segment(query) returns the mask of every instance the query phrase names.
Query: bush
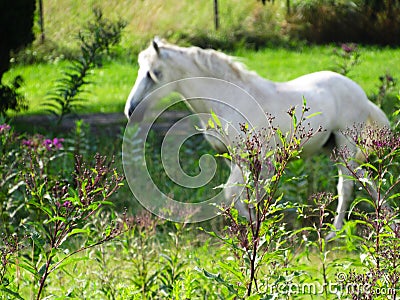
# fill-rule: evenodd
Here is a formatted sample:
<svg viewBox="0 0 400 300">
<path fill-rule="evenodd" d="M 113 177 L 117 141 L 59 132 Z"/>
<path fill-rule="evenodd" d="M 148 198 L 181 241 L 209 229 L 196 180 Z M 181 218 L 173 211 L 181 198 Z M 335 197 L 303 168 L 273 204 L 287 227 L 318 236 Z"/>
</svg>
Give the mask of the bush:
<svg viewBox="0 0 400 300">
<path fill-rule="evenodd" d="M 20 76 L 16 76 L 13 80 L 10 85 L 2 84 L 0 82 L 0 115 L 5 115 L 8 110 L 14 110 L 16 113 L 22 110 L 26 110 L 28 108 L 25 97 L 21 94 L 20 94 L 18 90 L 22 86 L 23 82 L 23 78 Z"/>
<path fill-rule="evenodd" d="M 16 134 L 8 123 L 0 125 L 1 152 L 0 167 L 0 229 L 2 241 L 0 243 L 0 290 L 22 300 L 18 290 L 18 283 L 15 287 L 13 275 L 10 271 L 12 264 L 31 274 L 33 279 L 31 293 L 35 293 L 39 300 L 44 291 L 48 277 L 57 270 L 74 261 L 75 254 L 113 239 L 125 230 L 125 222 L 110 225 L 98 235 L 92 236 L 87 222 L 104 206 L 110 203 L 110 198 L 119 188 L 123 179 L 112 167 L 113 162 L 100 155 L 96 155 L 94 164 L 84 162 L 82 158 L 64 150 L 64 138 L 47 138 L 41 135 L 27 136 Z M 77 247 L 70 240 L 80 240 Z M 19 256 L 24 247 L 29 247 L 30 251 L 25 251 Z"/>
<path fill-rule="evenodd" d="M 247 176 L 245 189 L 256 212 L 252 224 L 239 216 L 237 210 L 229 206 L 220 208 L 227 227 L 207 229 L 212 237 L 207 239 L 189 224 L 174 224 L 161 222 L 148 212 L 138 213 L 133 217 L 100 209 L 110 200 L 109 195 L 118 187 L 120 178 L 111 167 L 112 163 L 97 155 L 92 163 L 72 154 L 84 154 L 84 136 L 72 140 L 36 135 L 22 135 L 15 133 L 9 124 L 0 125 L 0 213 L 0 299 L 23 299 L 36 294 L 38 299 L 50 295 L 58 299 L 70 298 L 81 299 L 235 299 L 264 299 L 298 295 L 319 295 L 325 299 L 332 299 L 353 297 L 368 299 L 371 291 L 357 290 L 364 287 L 383 291 L 381 295 L 374 295 L 376 299 L 396 298 L 399 285 L 399 229 L 394 220 L 400 208 L 389 211 L 384 205 L 386 201 L 397 202 L 400 184 L 398 173 L 400 148 L 399 134 L 386 129 L 363 128 L 368 132 L 360 132 L 356 126 L 343 133 L 360 146 L 368 160 L 363 166 L 366 174 L 355 169 L 352 177 L 367 193 L 355 201 L 350 211 L 358 220 L 346 222 L 334 243 L 325 240 L 324 236 L 331 228 L 328 204 L 336 199 L 329 193 L 318 193 L 310 199 L 317 205 L 291 205 L 286 202 L 287 185 L 295 179 L 286 172 L 289 161 L 301 151 L 301 143 L 298 137 L 304 135 L 300 122 L 292 136 L 285 136 L 277 130 L 279 140 L 288 137 L 273 154 L 263 155 L 260 149 L 267 132 L 251 130 L 243 124 L 244 137 L 227 154 L 239 165 Z M 314 223 L 294 231 L 281 217 L 290 208 L 297 208 L 301 218 L 314 219 Z M 373 213 L 360 213 L 357 208 L 363 201 L 373 207 Z M 341 163 L 348 165 L 346 148 L 337 150 Z M 372 186 L 378 187 L 380 198 L 375 202 L 369 195 Z M 362 238 L 355 235 L 356 224 L 364 231 Z M 293 117 L 294 108 L 287 112 Z"/>
<path fill-rule="evenodd" d="M 209 48 L 218 49 L 226 51 L 231 51 L 243 47 L 256 50 L 268 46 L 286 45 L 287 41 L 281 31 L 281 21 L 279 17 L 279 7 L 270 3 L 268 6 L 256 6 L 247 12 L 248 15 L 235 16 L 227 20 L 223 20 L 226 25 L 215 31 L 205 30 L 201 28 L 197 28 L 193 30 L 179 32 L 169 37 L 172 40 L 176 40 L 203 48 Z"/>
<path fill-rule="evenodd" d="M 119 43 L 121 36 L 121 32 L 126 25 L 124 21 L 113 22 L 104 18 L 101 10 L 96 8 L 93 10 L 95 21 L 87 23 L 87 29 L 80 32 L 78 36 L 80 43 L 80 57 L 72 61 L 67 71 L 63 72 L 63 77 L 57 81 L 56 87 L 50 93 L 48 100 L 45 104 L 49 112 L 55 114 L 58 118 L 59 124 L 65 116 L 74 112 L 76 108 L 81 107 L 83 99 L 79 97 L 85 90 L 85 86 L 92 83 L 88 78 L 90 74 L 90 70 L 102 63 L 102 55 L 109 53 L 112 46 Z"/>
<path fill-rule="evenodd" d="M 288 16 L 289 30 L 289 35 L 317 43 L 342 42 L 354 42 L 367 44 L 398 45 L 400 42 L 400 2 L 391 0 L 381 1 L 369 1 L 365 0 L 355 1 L 346 1 L 309 0 L 295 2 L 292 15 Z"/>
<path fill-rule="evenodd" d="M 16 50 L 28 44 L 33 41 L 34 37 L 32 30 L 34 18 L 35 4 L 35 0 L 16 0 L 14 1 L 4 1 L 0 2 L 0 26 L 2 29 L 0 33 L 0 38 L 1 42 L 0 49 L 0 82 L 4 72 L 5 74 L 9 67 L 10 50 Z"/>
</svg>

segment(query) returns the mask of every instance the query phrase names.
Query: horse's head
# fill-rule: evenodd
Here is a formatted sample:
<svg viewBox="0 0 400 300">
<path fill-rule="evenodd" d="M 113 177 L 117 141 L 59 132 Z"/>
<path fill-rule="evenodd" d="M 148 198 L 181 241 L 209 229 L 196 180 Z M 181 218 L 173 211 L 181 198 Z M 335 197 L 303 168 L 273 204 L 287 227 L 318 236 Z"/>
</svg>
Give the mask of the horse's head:
<svg viewBox="0 0 400 300">
<path fill-rule="evenodd" d="M 158 99 L 166 96 L 174 90 L 173 84 L 163 85 L 174 80 L 172 76 L 171 68 L 168 67 L 168 54 L 162 47 L 164 43 L 156 37 L 149 47 L 140 53 L 138 59 L 139 67 L 137 79 L 128 97 L 125 107 L 125 115 L 129 118 L 137 106 L 150 94 L 156 91 Z M 157 89 L 162 86 L 164 87 L 161 89 Z"/>
</svg>

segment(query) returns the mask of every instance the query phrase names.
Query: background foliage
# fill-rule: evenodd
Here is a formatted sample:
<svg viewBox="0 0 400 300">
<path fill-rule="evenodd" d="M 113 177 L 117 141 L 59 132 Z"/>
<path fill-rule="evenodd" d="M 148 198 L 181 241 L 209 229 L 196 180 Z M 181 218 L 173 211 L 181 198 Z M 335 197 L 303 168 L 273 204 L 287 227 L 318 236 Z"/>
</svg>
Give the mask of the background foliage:
<svg viewBox="0 0 400 300">
<path fill-rule="evenodd" d="M 368 198 L 369 183 L 356 173 L 354 178 L 366 192 L 357 191 L 351 216 L 334 242 L 323 239 L 330 230 L 335 202 L 336 168 L 328 156 L 317 156 L 310 160 L 285 161 L 280 174 L 265 210 L 260 207 L 257 227 L 243 219 L 232 206 L 221 208 L 221 216 L 203 224 L 175 224 L 158 219 L 141 209 L 126 186 L 122 186 L 121 143 L 124 123 L 91 126 L 80 120 L 70 127 L 55 126 L 48 117 L 34 124 L 18 119 L 0 121 L 0 220 L 1 230 L 0 253 L 0 299 L 234 299 L 246 297 L 250 299 L 336 298 L 397 299 L 399 291 L 399 228 L 394 226 L 397 211 L 389 211 L 380 203 Z M 364 167 L 397 209 L 399 193 L 399 93 L 397 82 L 400 71 L 399 49 L 343 43 L 355 42 L 389 45 L 398 45 L 399 0 L 356 0 L 258 1 L 220 0 L 220 29 L 214 30 L 212 1 L 100 1 L 99 8 L 111 23 L 101 23 L 109 29 L 117 28 L 118 34 L 102 35 L 101 26 L 92 26 L 90 31 L 83 31 L 93 20 L 92 1 L 43 1 L 45 40 L 37 39 L 31 46 L 12 53 L 12 69 L 4 77 L 15 86 L 9 91 L 17 99 L 23 95 L 32 103 L 30 113 L 37 113 L 57 77 L 74 61 L 82 66 L 98 40 L 86 39 L 92 36 L 99 37 L 106 49 L 113 43 L 112 51 L 105 51 L 100 59 L 92 57 L 83 77 L 67 71 L 63 80 L 66 85 L 77 79 L 84 83 L 89 77 L 92 83 L 86 106 L 76 112 L 122 112 L 125 99 L 133 83 L 136 66 L 136 55 L 157 34 L 179 44 L 218 48 L 245 58 L 245 63 L 264 77 L 279 81 L 288 80 L 303 74 L 324 69 L 336 70 L 360 83 L 373 101 L 382 107 L 391 120 L 394 132 L 371 131 L 375 148 Z M 180 200 L 196 202 L 210 191 L 206 188 L 193 191 L 184 190 L 167 180 L 160 162 L 160 132 L 154 132 L 147 141 L 149 170 L 157 185 Z M 215 153 L 200 136 L 196 136 L 181 147 L 180 160 L 188 174 L 198 174 L 196 154 Z M 347 290 L 345 285 L 357 283 L 371 286 L 379 295 L 363 290 Z M 237 148 L 245 167 L 256 175 L 254 163 Z M 294 284 L 313 284 L 317 289 L 314 294 L 296 289 Z M 223 183 L 228 171 L 221 166 L 212 185 Z M 265 188 L 255 175 L 248 188 Z M 332 45 L 310 46 L 310 42 L 336 42 Z M 20 73 L 25 79 L 25 87 L 16 79 Z M 39 22 L 35 21 L 35 35 L 39 37 Z M 326 288 L 331 283 L 335 284 L 335 293 Z M 365 141 L 356 139 L 366 149 Z"/>
<path fill-rule="evenodd" d="M 213 1 L 194 2 L 170 0 L 164 1 L 135 1 L 131 2 L 120 0 L 112 2 L 101 1 L 95 4 L 111 19 L 124 19 L 127 24 L 121 44 L 122 48 L 120 54 L 127 55 L 137 54 L 156 34 L 174 42 L 230 50 L 243 46 L 247 48 L 256 49 L 272 45 L 291 46 L 295 43 L 305 41 L 316 43 L 333 42 L 356 42 L 366 44 L 399 45 L 399 13 L 400 5 L 398 0 L 310 0 L 302 1 L 292 0 L 288 1 L 284 0 L 266 1 L 264 6 L 260 1 L 219 0 L 220 29 L 215 32 L 213 20 Z M 19 54 L 17 59 L 25 61 L 52 60 L 62 57 L 70 57 L 77 54 L 76 34 L 91 17 L 93 1 L 84 0 L 77 3 L 72 0 L 63 1 L 49 0 L 43 2 L 44 29 L 46 38 L 41 44 L 39 22 L 34 23 L 37 40 L 33 48 L 27 48 Z M 290 10 L 286 9 L 289 3 Z"/>
</svg>

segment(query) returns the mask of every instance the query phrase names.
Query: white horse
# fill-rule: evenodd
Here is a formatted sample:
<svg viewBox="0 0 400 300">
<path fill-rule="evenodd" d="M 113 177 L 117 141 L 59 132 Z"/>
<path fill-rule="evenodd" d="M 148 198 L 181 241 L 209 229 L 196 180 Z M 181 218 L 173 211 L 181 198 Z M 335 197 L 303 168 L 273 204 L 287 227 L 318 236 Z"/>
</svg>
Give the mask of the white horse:
<svg viewBox="0 0 400 300">
<path fill-rule="evenodd" d="M 238 127 L 245 117 L 256 128 L 267 128 L 265 112 L 275 117 L 274 123 L 284 132 L 291 130 L 292 124 L 287 112 L 291 106 L 302 106 L 303 96 L 311 110 L 309 114 L 319 113 L 308 120 L 311 128 L 317 129 L 320 125 L 324 130 L 314 135 L 304 146 L 302 156 L 306 157 L 318 152 L 325 147 L 347 147 L 353 155 L 357 156 L 357 147 L 340 132 L 356 124 L 364 123 L 375 124 L 379 126 L 389 126 L 389 122 L 383 111 L 370 101 L 361 87 L 347 77 L 328 71 L 323 71 L 305 75 L 291 81 L 279 83 L 267 80 L 250 71 L 231 57 L 214 50 L 206 50 L 196 47 L 180 47 L 155 38 L 150 46 L 139 54 L 138 62 L 140 67 L 136 81 L 128 97 L 125 108 L 125 114 L 129 118 L 137 106 L 151 93 L 159 99 L 174 91 L 188 99 L 195 98 L 200 101 L 193 101 L 188 104 L 190 110 L 202 116 L 212 111 L 222 119 L 227 120 L 234 126 Z M 339 165 L 337 214 L 333 224 L 337 230 L 342 228 L 344 218 L 351 199 L 354 182 L 346 178 L 346 169 Z M 240 170 L 236 168 L 232 171 L 228 182 L 241 182 Z M 226 86 L 217 82 L 228 82 L 243 92 L 227 91 Z M 248 211 L 237 200 L 237 207 L 242 215 L 248 215 Z M 215 148 L 224 151 L 220 144 L 214 140 L 209 139 Z M 206 125 L 208 120 L 204 118 L 202 123 Z M 198 78 L 198 80 L 184 80 L 189 78 Z M 222 101 L 209 101 L 217 99 L 222 99 Z M 233 138 L 228 143 L 232 142 Z"/>
</svg>

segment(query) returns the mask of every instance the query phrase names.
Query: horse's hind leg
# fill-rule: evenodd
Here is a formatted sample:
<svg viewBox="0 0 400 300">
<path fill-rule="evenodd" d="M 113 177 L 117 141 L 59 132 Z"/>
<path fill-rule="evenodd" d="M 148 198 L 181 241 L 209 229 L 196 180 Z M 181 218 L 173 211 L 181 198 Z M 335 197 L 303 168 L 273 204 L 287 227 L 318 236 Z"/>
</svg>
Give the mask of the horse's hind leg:
<svg viewBox="0 0 400 300">
<path fill-rule="evenodd" d="M 338 198 L 338 203 L 336 211 L 336 215 L 334 220 L 333 225 L 336 231 L 341 229 L 343 226 L 343 221 L 346 216 L 349 205 L 352 199 L 354 186 L 354 181 L 351 177 L 351 172 L 347 168 L 347 167 L 341 164 L 338 164 L 338 182 L 337 186 Z M 335 134 L 335 140 L 337 147 L 343 147 L 345 144 L 351 155 L 355 155 L 357 150 L 352 143 L 341 134 Z M 357 165 L 354 160 L 348 162 L 352 168 L 356 169 Z M 326 238 L 328 240 L 335 236 L 335 232 L 331 231 Z"/>
<path fill-rule="evenodd" d="M 340 165 L 338 168 L 338 172 L 339 174 L 337 187 L 338 193 L 338 203 L 337 207 L 336 214 L 333 225 L 336 230 L 340 230 L 343 225 L 343 221 L 347 213 L 348 208 L 352 198 L 353 191 L 354 185 L 354 181 L 350 178 L 348 178 L 349 172 L 345 166 Z M 329 239 L 333 238 L 335 236 L 335 232 L 330 232 L 326 238 Z"/>
<path fill-rule="evenodd" d="M 243 182 L 244 182 L 242 173 L 239 167 L 235 166 L 231 173 L 224 190 L 225 198 L 228 202 L 234 201 L 235 208 L 238 210 L 239 215 L 246 218 L 250 222 L 254 220 L 254 215 L 251 207 L 244 202 L 244 200 L 246 197 L 244 194 Z"/>
<path fill-rule="evenodd" d="M 375 186 L 373 180 L 365 173 L 366 171 L 360 168 L 356 158 L 355 160 L 351 157 L 357 157 L 358 148 L 342 135 L 336 135 L 335 137 L 337 146 L 339 147 L 346 146 L 348 151 L 350 151 L 348 160 L 346 163 L 347 167 L 341 164 L 338 165 L 338 183 L 337 187 L 338 193 L 338 204 L 333 225 L 336 231 L 342 229 L 345 216 L 346 216 L 349 205 L 353 197 L 353 193 L 354 185 L 356 180 L 355 176 L 368 179 L 366 182 L 370 183 L 368 187 L 369 194 L 374 202 L 379 201 Z M 330 232 L 325 239 L 329 240 L 335 236 L 335 232 Z M 387 208 L 391 209 L 387 203 L 376 204 Z M 356 172 L 356 175 L 352 174 L 348 168 Z"/>
</svg>

